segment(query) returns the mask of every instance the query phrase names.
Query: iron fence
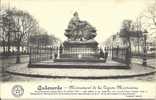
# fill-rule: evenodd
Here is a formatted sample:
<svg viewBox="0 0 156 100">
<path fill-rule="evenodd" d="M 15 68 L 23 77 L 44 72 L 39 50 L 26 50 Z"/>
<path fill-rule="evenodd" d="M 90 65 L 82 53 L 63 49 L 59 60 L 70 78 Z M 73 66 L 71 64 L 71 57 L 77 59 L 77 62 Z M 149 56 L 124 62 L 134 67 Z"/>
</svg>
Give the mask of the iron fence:
<svg viewBox="0 0 156 100">
<path fill-rule="evenodd" d="M 120 48 L 116 47 L 118 48 L 112 48 L 112 60 L 116 61 L 127 64 L 129 65 L 130 63 L 130 53 L 128 48 Z"/>
<path fill-rule="evenodd" d="M 37 62 L 49 60 L 49 59 L 53 59 L 57 53 L 58 49 L 57 47 L 30 47 L 29 63 L 29 64 Z"/>
<path fill-rule="evenodd" d="M 50 59 L 63 58 L 65 57 L 70 58 L 70 57 L 73 58 L 80 58 L 78 59 L 84 58 L 88 59 L 92 58 L 97 59 L 102 58 L 107 59 L 108 55 L 109 55 L 108 52 L 111 51 L 112 53 L 112 60 L 127 64 L 131 63 L 130 62 L 130 56 L 129 49 L 127 48 L 113 48 L 109 50 L 106 50 L 102 52 L 102 50 L 98 48 L 97 49 L 85 48 L 68 48 L 52 47 L 30 47 L 29 64 L 38 62 L 43 61 L 49 60 Z"/>
</svg>

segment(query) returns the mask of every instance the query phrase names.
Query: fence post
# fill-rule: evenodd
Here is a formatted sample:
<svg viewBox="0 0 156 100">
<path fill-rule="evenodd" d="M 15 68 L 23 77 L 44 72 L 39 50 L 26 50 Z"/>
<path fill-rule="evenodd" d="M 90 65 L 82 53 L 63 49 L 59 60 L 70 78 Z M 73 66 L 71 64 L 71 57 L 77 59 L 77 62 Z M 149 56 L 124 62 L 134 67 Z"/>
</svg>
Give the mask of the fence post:
<svg viewBox="0 0 156 100">
<path fill-rule="evenodd" d="M 50 47 L 50 59 L 52 59 L 52 47 Z"/>
<path fill-rule="evenodd" d="M 57 54 L 57 59 L 61 58 L 60 57 L 60 49 L 61 48 L 57 47 L 57 51 L 58 49 Z"/>
<path fill-rule="evenodd" d="M 129 48 L 127 48 L 126 51 L 126 63 L 129 67 L 130 61 L 130 55 Z"/>
<path fill-rule="evenodd" d="M 37 50 L 35 46 L 35 63 L 37 60 Z"/>
<path fill-rule="evenodd" d="M 112 48 L 112 61 L 113 59 L 113 46 Z"/>
<path fill-rule="evenodd" d="M 28 49 L 30 49 L 29 58 L 29 64 L 33 63 L 30 61 L 32 60 L 31 57 L 31 47 Z"/>
<path fill-rule="evenodd" d="M 40 51 L 39 49 L 40 53 L 39 55 L 40 59 L 39 58 L 40 62 L 42 58 L 40 57 L 42 57 L 41 52 L 42 54 L 41 46 L 39 47 Z"/>
<path fill-rule="evenodd" d="M 45 47 L 46 53 L 46 59 L 44 60 L 48 60 L 48 47 Z"/>
</svg>

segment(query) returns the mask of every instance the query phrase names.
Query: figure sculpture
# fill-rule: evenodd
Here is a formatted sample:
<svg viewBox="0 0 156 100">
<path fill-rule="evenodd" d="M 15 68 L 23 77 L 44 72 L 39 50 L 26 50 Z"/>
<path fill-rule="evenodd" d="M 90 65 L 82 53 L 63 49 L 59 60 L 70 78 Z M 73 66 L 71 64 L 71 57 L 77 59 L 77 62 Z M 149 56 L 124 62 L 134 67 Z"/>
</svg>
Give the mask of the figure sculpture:
<svg viewBox="0 0 156 100">
<path fill-rule="evenodd" d="M 86 21 L 83 21 L 79 20 L 79 17 L 77 12 L 75 12 L 72 19 L 70 21 L 68 27 L 65 31 L 65 36 L 67 36 L 68 40 L 73 41 L 83 41 L 93 39 L 96 35 L 96 29 Z"/>
</svg>

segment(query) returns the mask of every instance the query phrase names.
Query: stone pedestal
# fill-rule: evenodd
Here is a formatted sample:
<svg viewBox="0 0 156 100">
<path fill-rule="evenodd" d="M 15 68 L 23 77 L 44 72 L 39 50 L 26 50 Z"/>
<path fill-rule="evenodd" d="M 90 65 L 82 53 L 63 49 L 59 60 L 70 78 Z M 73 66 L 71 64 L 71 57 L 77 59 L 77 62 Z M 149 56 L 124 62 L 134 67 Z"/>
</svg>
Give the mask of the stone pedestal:
<svg viewBox="0 0 156 100">
<path fill-rule="evenodd" d="M 64 61 L 73 60 L 89 61 L 89 60 L 93 61 L 95 58 L 95 60 L 99 59 L 99 55 L 98 44 L 95 40 L 90 40 L 86 41 L 66 41 L 64 42 L 62 47 L 60 49 L 60 61 L 63 61 L 64 58 Z M 56 60 L 59 61 L 59 59 Z"/>
</svg>

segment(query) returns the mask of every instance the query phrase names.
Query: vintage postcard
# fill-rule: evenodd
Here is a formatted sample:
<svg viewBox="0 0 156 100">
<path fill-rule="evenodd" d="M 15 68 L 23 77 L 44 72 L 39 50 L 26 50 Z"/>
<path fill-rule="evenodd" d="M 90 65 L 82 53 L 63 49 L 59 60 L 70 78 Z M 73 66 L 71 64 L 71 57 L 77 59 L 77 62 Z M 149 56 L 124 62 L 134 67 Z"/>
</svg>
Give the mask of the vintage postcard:
<svg viewBox="0 0 156 100">
<path fill-rule="evenodd" d="M 122 100 L 156 100 L 156 0 L 0 0 L 0 74 L 1 90 L 0 92 L 2 100 L 33 100 L 40 99 L 44 100 L 49 99 L 59 100 L 66 99 L 87 99 Z"/>
</svg>

